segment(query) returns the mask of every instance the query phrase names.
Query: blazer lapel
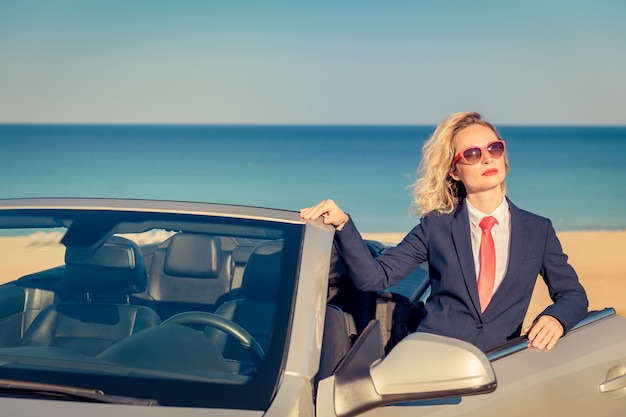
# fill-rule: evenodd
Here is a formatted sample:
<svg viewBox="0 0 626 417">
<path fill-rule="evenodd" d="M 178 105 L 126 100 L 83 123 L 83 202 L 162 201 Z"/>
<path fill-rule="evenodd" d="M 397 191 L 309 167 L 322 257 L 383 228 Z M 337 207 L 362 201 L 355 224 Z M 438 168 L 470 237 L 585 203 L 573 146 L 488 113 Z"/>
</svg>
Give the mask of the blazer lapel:
<svg viewBox="0 0 626 417">
<path fill-rule="evenodd" d="M 524 232 L 524 220 L 518 208 L 508 201 L 510 209 L 511 215 L 510 249 L 509 256 L 509 262 L 503 283 L 506 282 L 509 277 L 515 274 L 515 272 L 519 270 L 523 256 L 523 251 L 526 245 L 527 233 Z"/>
<path fill-rule="evenodd" d="M 453 240 L 466 287 L 476 311 L 480 314 L 480 304 L 477 286 L 477 281 L 471 241 L 469 218 L 464 199 L 457 207 L 451 221 L 451 231 Z"/>
</svg>

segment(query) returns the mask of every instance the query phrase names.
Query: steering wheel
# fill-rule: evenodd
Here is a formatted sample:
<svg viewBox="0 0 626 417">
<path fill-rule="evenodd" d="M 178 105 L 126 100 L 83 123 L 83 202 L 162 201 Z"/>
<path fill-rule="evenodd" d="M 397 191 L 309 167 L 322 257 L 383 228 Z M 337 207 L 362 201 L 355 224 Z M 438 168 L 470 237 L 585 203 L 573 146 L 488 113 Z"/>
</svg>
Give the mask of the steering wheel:
<svg viewBox="0 0 626 417">
<path fill-rule="evenodd" d="M 223 331 L 236 340 L 252 358 L 253 362 L 257 365 L 261 363 L 265 356 L 263 349 L 250 333 L 237 324 L 227 319 L 222 316 L 211 313 L 199 311 L 189 311 L 176 314 L 163 321 L 160 325 L 171 324 L 199 324 L 215 328 Z"/>
</svg>

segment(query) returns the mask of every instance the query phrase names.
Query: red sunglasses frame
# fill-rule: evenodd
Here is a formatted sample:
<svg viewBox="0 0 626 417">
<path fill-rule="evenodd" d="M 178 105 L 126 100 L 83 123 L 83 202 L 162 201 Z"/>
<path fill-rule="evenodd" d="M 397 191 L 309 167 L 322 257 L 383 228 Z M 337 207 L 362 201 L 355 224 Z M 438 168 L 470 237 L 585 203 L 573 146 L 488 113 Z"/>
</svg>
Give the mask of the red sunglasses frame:
<svg viewBox="0 0 626 417">
<path fill-rule="evenodd" d="M 484 152 L 488 152 L 492 158 L 500 159 L 506 152 L 506 142 L 503 140 L 497 140 L 487 144 L 486 146 L 482 147 L 475 146 L 469 147 L 461 151 L 454 157 L 453 161 L 453 165 L 457 164 L 460 159 L 464 160 L 466 165 L 473 165 L 479 162 L 482 158 Z M 478 160 L 472 163 L 466 160 L 464 153 L 471 149 L 476 149 L 480 150 L 480 154 Z M 497 156 L 492 154 L 489 148 L 491 146 L 496 143 L 502 143 L 503 147 L 502 154 Z"/>
</svg>

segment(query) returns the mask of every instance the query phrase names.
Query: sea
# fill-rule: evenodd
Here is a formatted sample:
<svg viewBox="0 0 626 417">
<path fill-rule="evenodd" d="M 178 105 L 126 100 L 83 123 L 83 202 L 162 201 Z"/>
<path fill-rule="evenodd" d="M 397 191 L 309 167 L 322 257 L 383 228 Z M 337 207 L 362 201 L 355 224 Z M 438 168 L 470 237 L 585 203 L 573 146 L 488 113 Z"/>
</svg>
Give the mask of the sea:
<svg viewBox="0 0 626 417">
<path fill-rule="evenodd" d="M 362 232 L 407 232 L 420 221 L 410 212 L 411 186 L 415 179 L 423 145 L 436 126 L 404 126 L 182 125 L 82 125 L 0 124 L 0 198 L 61 197 L 93 197 L 155 199 L 224 203 L 295 210 L 312 205 L 325 198 L 332 198 L 351 215 Z M 498 130 L 507 143 L 510 170 L 507 179 L 507 194 L 517 206 L 551 219 L 557 231 L 580 230 L 626 230 L 626 126 L 499 126 Z"/>
</svg>

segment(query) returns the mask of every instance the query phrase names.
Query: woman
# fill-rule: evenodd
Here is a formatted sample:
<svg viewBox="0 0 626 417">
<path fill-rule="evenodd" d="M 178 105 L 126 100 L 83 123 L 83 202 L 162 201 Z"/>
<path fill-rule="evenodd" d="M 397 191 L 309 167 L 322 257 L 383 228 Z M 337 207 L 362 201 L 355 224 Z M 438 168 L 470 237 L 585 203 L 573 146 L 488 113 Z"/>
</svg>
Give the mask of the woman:
<svg viewBox="0 0 626 417">
<path fill-rule="evenodd" d="M 560 337 L 586 316 L 588 303 L 586 294 L 573 268 L 569 265 L 550 221 L 516 207 L 505 195 L 505 180 L 508 169 L 506 145 L 493 126 L 475 112 L 452 114 L 438 126 L 423 148 L 423 155 L 413 193 L 413 204 L 422 221 L 397 245 L 379 257 L 373 258 L 363 241 L 352 220 L 333 200 L 325 200 L 314 206 L 301 210 L 301 218 L 313 220 L 322 215 L 324 223 L 334 225 L 337 248 L 357 287 L 366 291 L 376 291 L 395 284 L 424 262 L 428 262 L 431 285 L 431 294 L 425 305 L 426 315 L 417 330 L 462 339 L 485 349 L 525 333 L 532 347 L 551 350 Z M 547 285 L 553 302 L 524 330 L 522 326 L 538 274 L 542 276 Z"/>
</svg>

